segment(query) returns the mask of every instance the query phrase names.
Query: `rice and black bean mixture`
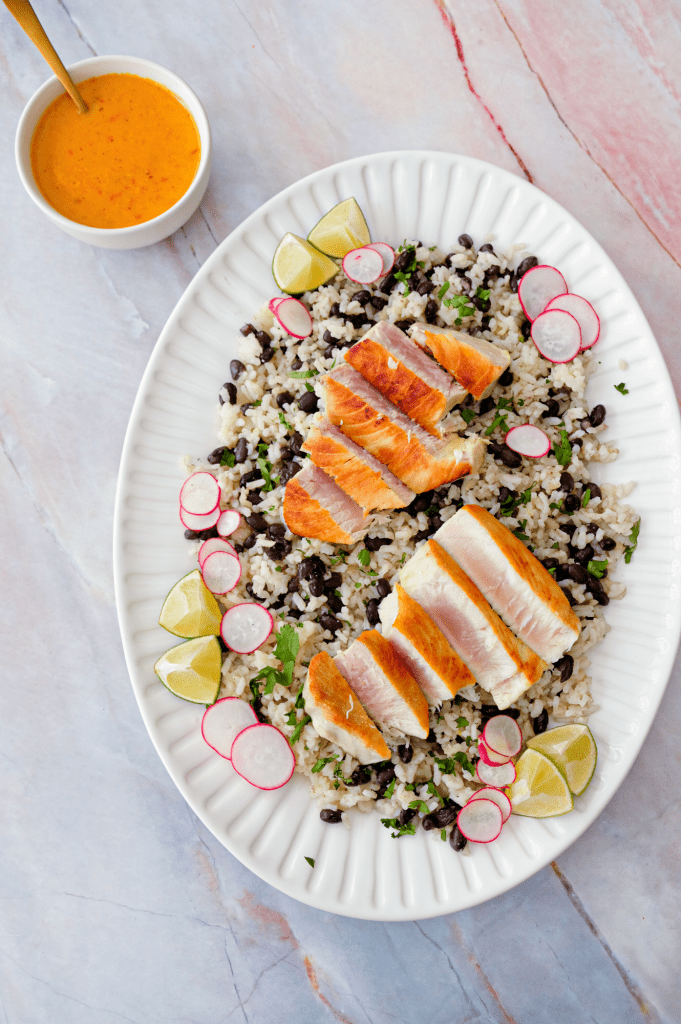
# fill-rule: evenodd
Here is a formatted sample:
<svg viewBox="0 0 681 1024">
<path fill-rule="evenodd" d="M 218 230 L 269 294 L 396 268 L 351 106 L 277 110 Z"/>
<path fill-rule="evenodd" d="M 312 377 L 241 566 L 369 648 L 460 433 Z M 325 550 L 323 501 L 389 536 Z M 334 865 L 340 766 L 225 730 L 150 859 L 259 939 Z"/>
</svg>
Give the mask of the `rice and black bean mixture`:
<svg viewBox="0 0 681 1024">
<path fill-rule="evenodd" d="M 490 695 L 474 685 L 430 713 L 430 734 L 426 741 L 386 732 L 393 759 L 367 768 L 315 733 L 303 705 L 301 691 L 310 659 L 322 648 L 334 656 L 367 628 L 380 628 L 379 604 L 391 591 L 401 566 L 464 502 L 484 506 L 527 544 L 560 583 L 582 624 L 580 640 L 505 713 L 516 717 L 525 739 L 554 725 L 586 721 L 595 708 L 590 689 L 588 651 L 608 632 L 604 606 L 625 595 L 625 587 L 608 576 L 626 550 L 639 515 L 621 501 L 635 485 L 595 484 L 590 466 L 615 460 L 618 450 L 601 439 L 607 413 L 603 405 L 587 408 L 585 389 L 599 346 L 566 364 L 551 364 L 538 354 L 517 295 L 518 280 L 537 261 L 518 243 L 502 256 L 494 251 L 490 235 L 476 253 L 471 238 L 463 234 L 448 253 L 415 241 L 403 243 L 391 274 L 370 287 L 354 284 L 341 271 L 332 282 L 301 297 L 313 316 L 313 334 L 300 342 L 288 336 L 265 307 L 244 327 L 239 359 L 230 362 L 231 380 L 220 391 L 220 445 L 204 462 L 185 458 L 187 471 L 207 468 L 217 475 L 227 506 L 240 509 L 245 520 L 232 538 L 244 568 L 239 586 L 219 601 L 224 608 L 249 599 L 267 606 L 278 621 L 295 627 L 301 643 L 290 689 L 277 681 L 269 694 L 262 680 L 251 682 L 262 667 L 279 665 L 274 653 L 276 635 L 251 656 L 225 652 L 221 696 L 237 695 L 253 702 L 259 715 L 279 728 L 293 745 L 299 773 L 306 776 L 324 821 L 349 823 L 348 809 L 376 810 L 394 835 L 413 834 L 418 824 L 460 849 L 466 843 L 454 824 L 457 811 L 480 785 L 474 780 L 476 741 L 488 717 L 498 712 Z M 319 405 L 314 379 L 340 363 L 343 351 L 383 318 L 406 330 L 416 320 L 459 328 L 509 351 L 512 361 L 490 397 L 474 405 L 470 398 L 447 418 L 462 434 L 482 436 L 489 442 L 482 472 L 418 496 L 408 508 L 380 516 L 362 542 L 349 549 L 291 535 L 281 517 L 285 484 L 305 463 L 300 449 Z M 526 422 L 536 423 L 549 435 L 553 449 L 541 459 L 523 458 L 503 444 L 508 428 Z"/>
</svg>

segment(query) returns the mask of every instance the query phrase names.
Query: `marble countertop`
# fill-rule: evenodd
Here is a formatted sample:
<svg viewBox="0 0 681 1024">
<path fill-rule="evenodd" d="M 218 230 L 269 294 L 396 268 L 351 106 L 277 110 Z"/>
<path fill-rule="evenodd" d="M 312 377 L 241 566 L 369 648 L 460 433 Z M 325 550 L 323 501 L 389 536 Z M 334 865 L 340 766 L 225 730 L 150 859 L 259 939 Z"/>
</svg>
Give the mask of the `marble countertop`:
<svg viewBox="0 0 681 1024">
<path fill-rule="evenodd" d="M 111 565 L 113 500 L 124 433 L 141 374 L 164 322 L 197 269 L 225 235 L 274 193 L 312 171 L 351 156 L 391 149 L 441 149 L 478 156 L 528 178 L 581 220 L 616 262 L 648 317 L 681 395 L 681 357 L 675 340 L 681 312 L 681 223 L 677 173 L 681 140 L 679 11 L 670 0 L 542 0 L 346 0 L 344 4 L 255 0 L 93 5 L 83 0 L 42 1 L 35 8 L 65 63 L 104 53 L 139 54 L 174 69 L 191 84 L 207 108 L 214 139 L 214 171 L 201 209 L 184 229 L 155 247 L 118 254 L 80 244 L 51 226 L 25 195 L 14 167 L 13 134 L 23 106 L 49 71 L 5 9 L 0 9 L 1 132 L 0 219 L 4 251 L 0 322 L 3 369 L 0 395 L 3 678 L 0 753 L 2 832 L 0 847 L 0 1021 L 4 1024 L 226 1023 L 367 1024 L 555 1024 L 566 1019 L 611 1024 L 676 1024 L 681 1019 L 679 899 L 681 664 L 678 659 L 657 720 L 624 786 L 585 835 L 556 862 L 502 897 L 470 910 L 424 922 L 383 925 L 336 917 L 299 904 L 260 881 L 225 850 L 184 804 L 151 745 L 129 685 L 115 613 Z"/>
</svg>

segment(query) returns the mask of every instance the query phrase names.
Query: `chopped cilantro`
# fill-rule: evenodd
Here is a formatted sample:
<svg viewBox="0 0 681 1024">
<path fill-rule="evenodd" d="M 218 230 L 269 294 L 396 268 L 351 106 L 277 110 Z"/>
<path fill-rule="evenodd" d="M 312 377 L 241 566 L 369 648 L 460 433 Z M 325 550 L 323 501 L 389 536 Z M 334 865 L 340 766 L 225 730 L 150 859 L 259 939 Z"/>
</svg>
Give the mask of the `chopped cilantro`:
<svg viewBox="0 0 681 1024">
<path fill-rule="evenodd" d="M 555 542 L 555 543 L 551 545 L 551 548 L 554 549 L 559 549 L 560 546 L 559 542 Z"/>
<path fill-rule="evenodd" d="M 411 252 L 411 259 L 408 265 L 405 266 L 403 270 L 399 270 L 393 273 L 396 280 L 404 285 L 404 294 L 406 298 L 410 293 L 409 283 L 409 278 L 416 270 L 419 264 L 416 259 L 416 250 L 414 245 L 406 245 L 401 249 L 397 250 Z"/>
<path fill-rule="evenodd" d="M 467 727 L 469 725 L 469 721 L 464 717 L 460 716 L 457 720 L 456 724 L 459 729 Z"/>
<path fill-rule="evenodd" d="M 472 408 L 462 407 L 460 410 L 460 414 L 467 425 L 469 425 L 474 418 L 475 418 L 477 414 Z"/>
<path fill-rule="evenodd" d="M 433 780 L 429 780 L 427 784 L 427 789 L 429 793 L 437 798 L 441 806 L 444 806 L 444 799 L 440 793 L 437 789 Z"/>
<path fill-rule="evenodd" d="M 446 841 L 447 836 L 446 835 L 446 829 L 443 828 L 440 833 L 441 839 L 442 841 Z"/>
<path fill-rule="evenodd" d="M 301 735 L 303 729 L 311 720 L 310 716 L 304 715 L 302 719 L 298 723 L 294 731 L 289 740 L 291 745 L 295 744 L 299 739 Z"/>
<path fill-rule="evenodd" d="M 429 814 L 429 809 L 426 803 L 423 800 L 417 799 L 410 802 L 409 807 L 417 809 L 420 812 L 424 814 Z"/>
<path fill-rule="evenodd" d="M 304 857 L 306 858 L 304 858 L 309 865 L 313 868 L 315 867 L 315 859 L 311 857 L 307 856 Z"/>
<path fill-rule="evenodd" d="M 443 305 L 448 308 L 455 308 L 458 312 L 458 316 L 454 323 L 459 326 L 462 321 L 462 317 L 472 316 L 475 312 L 474 306 L 468 305 L 468 297 L 462 295 L 458 295 L 444 300 Z"/>
<path fill-rule="evenodd" d="M 338 759 L 338 755 L 332 755 L 325 758 L 319 758 L 311 769 L 311 773 L 318 773 L 329 763 Z"/>
<path fill-rule="evenodd" d="M 407 556 L 407 554 L 408 553 L 404 552 L 401 557 L 399 565 L 403 565 L 406 560 Z"/>
<path fill-rule="evenodd" d="M 625 563 L 629 564 L 632 556 L 637 546 L 641 522 L 640 519 L 634 526 L 629 537 L 631 544 L 625 548 L 624 555 Z"/>
<path fill-rule="evenodd" d="M 551 567 L 547 569 L 548 573 L 555 577 L 556 569 L 555 567 Z"/>
<path fill-rule="evenodd" d="M 435 762 L 438 766 L 443 775 L 454 775 L 456 771 L 456 764 L 461 765 L 464 770 L 468 771 L 471 775 L 475 775 L 475 766 L 468 759 L 466 753 L 462 752 L 458 752 L 449 758 L 435 758 Z"/>
<path fill-rule="evenodd" d="M 514 535 L 520 539 L 524 541 L 529 541 L 530 539 L 528 535 L 524 532 L 527 524 L 527 520 L 521 520 L 519 528 L 513 531 Z"/>
<path fill-rule="evenodd" d="M 292 431 L 293 427 L 288 422 L 285 418 L 284 413 L 280 411 L 278 415 L 280 423 L 285 426 L 287 430 Z"/>
<path fill-rule="evenodd" d="M 497 404 L 497 408 L 501 410 L 512 410 L 512 404 L 511 400 L 501 397 Z"/>
<path fill-rule="evenodd" d="M 260 695 L 260 690 L 262 686 L 262 683 L 258 682 L 256 677 L 250 680 L 250 687 L 253 697 L 252 703 L 258 699 Z"/>
<path fill-rule="evenodd" d="M 620 383 L 621 384 L 614 385 L 615 389 L 619 391 L 622 395 L 626 395 L 630 392 L 626 387 L 624 382 Z"/>
<path fill-rule="evenodd" d="M 252 403 L 252 407 L 256 408 L 261 406 L 262 404 L 262 400 L 258 400 Z"/>
<path fill-rule="evenodd" d="M 382 824 L 387 828 L 396 830 L 391 835 L 392 838 L 397 838 L 406 835 L 415 835 L 416 831 L 416 824 L 413 820 L 405 824 L 400 823 L 399 818 L 395 817 L 396 818 L 390 818 L 380 819 Z"/>
<path fill-rule="evenodd" d="M 276 566 L 274 571 L 281 572 L 279 573 L 283 572 L 283 568 L 280 566 Z"/>
<path fill-rule="evenodd" d="M 506 433 L 508 430 L 507 416 L 497 412 L 494 419 L 485 432 L 485 436 L 490 436 L 495 429 L 499 426 Z"/>
<path fill-rule="evenodd" d="M 267 666 L 260 670 L 251 682 L 251 686 L 253 690 L 253 683 L 258 680 L 263 679 L 267 680 L 264 692 L 265 696 L 272 693 L 276 682 L 289 688 L 292 684 L 293 670 L 300 643 L 298 634 L 291 625 L 286 624 L 282 626 L 278 634 L 274 655 L 282 664 L 282 670 Z"/>
<path fill-rule="evenodd" d="M 335 789 L 337 790 L 339 788 L 340 784 L 340 780 L 336 780 L 333 784 Z"/>
<path fill-rule="evenodd" d="M 564 429 L 560 429 L 560 442 L 553 445 L 553 451 L 557 461 L 561 466 L 565 467 L 569 465 L 572 459 L 572 451 L 567 431 Z"/>
<path fill-rule="evenodd" d="M 438 292 L 438 300 L 442 300 L 450 287 L 450 282 L 444 282 Z"/>
<path fill-rule="evenodd" d="M 500 506 L 500 514 L 503 516 L 511 516 L 518 507 L 526 505 L 530 502 L 532 493 L 531 487 L 525 490 L 517 497 L 508 496 Z"/>
<path fill-rule="evenodd" d="M 304 708 L 303 686 L 302 684 L 296 696 L 296 699 L 294 707 L 297 709 L 301 709 Z"/>
<path fill-rule="evenodd" d="M 314 393 L 314 387 L 307 381 L 305 381 L 305 387 L 308 392 L 310 392 Z"/>
<path fill-rule="evenodd" d="M 295 379 L 305 379 L 313 377 L 317 375 L 319 371 L 315 369 L 308 369 L 310 370 L 298 371 L 293 371 L 289 372 L 288 376 Z"/>
<path fill-rule="evenodd" d="M 396 783 L 396 776 L 394 776 L 391 781 L 386 790 L 384 795 L 384 799 L 388 799 L 392 798 L 394 791 Z"/>
<path fill-rule="evenodd" d="M 594 577 L 599 579 L 603 577 L 608 565 L 608 559 L 602 560 L 590 560 L 587 565 L 588 572 Z"/>
<path fill-rule="evenodd" d="M 363 548 L 358 554 L 358 560 L 360 564 L 366 567 L 370 564 L 371 555 L 367 548 Z"/>
<path fill-rule="evenodd" d="M 490 290 L 479 286 L 476 291 L 476 297 L 484 301 L 489 300 L 490 296 Z"/>
<path fill-rule="evenodd" d="M 524 406 L 524 399 L 520 399 L 517 401 L 517 405 L 519 408 Z"/>
<path fill-rule="evenodd" d="M 225 450 L 221 457 L 220 464 L 221 466 L 234 467 L 235 463 L 235 456 L 234 452 L 229 450 Z"/>
<path fill-rule="evenodd" d="M 586 507 L 591 497 L 591 489 L 587 488 L 584 493 L 582 501 L 582 508 Z"/>
</svg>

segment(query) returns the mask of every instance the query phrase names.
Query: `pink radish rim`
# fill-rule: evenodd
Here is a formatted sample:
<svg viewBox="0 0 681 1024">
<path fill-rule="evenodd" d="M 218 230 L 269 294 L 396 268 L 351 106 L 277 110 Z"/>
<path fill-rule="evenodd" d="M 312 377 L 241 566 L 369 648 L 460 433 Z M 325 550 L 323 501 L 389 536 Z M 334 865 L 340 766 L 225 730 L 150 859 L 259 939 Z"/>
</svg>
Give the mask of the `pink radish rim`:
<svg viewBox="0 0 681 1024">
<path fill-rule="evenodd" d="M 204 583 L 209 591 L 213 594 L 218 596 L 222 596 L 232 591 L 237 585 L 241 577 L 243 570 L 238 555 L 223 551 L 217 550 L 207 555 L 201 568 L 201 571 Z M 223 590 L 213 590 L 205 578 L 206 566 L 210 559 L 217 555 L 223 555 L 234 560 L 237 564 L 238 568 L 238 574 L 231 585 Z"/>
<path fill-rule="evenodd" d="M 553 364 L 560 365 L 570 362 L 578 355 L 581 350 L 581 330 L 578 322 L 575 317 L 563 310 L 556 309 L 550 310 L 546 309 L 536 317 L 532 323 L 531 338 L 537 350 L 542 357 Z M 533 333 L 535 326 L 542 317 L 558 314 L 556 313 L 560 313 L 564 316 L 568 316 L 576 324 L 579 335 L 579 346 L 573 354 L 564 359 L 555 359 L 543 352 L 537 343 Z"/>
<path fill-rule="evenodd" d="M 513 778 L 509 781 L 504 782 L 497 785 L 488 779 L 483 778 L 479 770 L 481 762 L 479 760 L 476 766 L 476 774 L 478 779 L 484 786 L 496 789 L 505 789 L 516 781 L 517 777 L 517 770 L 514 762 L 510 759 L 502 765 L 493 766 L 487 765 L 482 761 L 483 767 L 493 771 L 506 768 L 511 764 L 514 773 Z"/>
<path fill-rule="evenodd" d="M 539 264 L 529 269 L 523 276 L 518 284 L 518 297 L 524 312 L 528 320 L 532 322 L 543 312 L 551 299 L 549 299 L 544 307 L 535 317 L 531 317 L 526 308 L 521 295 L 521 289 L 522 281 L 535 271 L 542 270 L 551 270 L 560 276 L 563 282 L 564 287 L 564 291 L 551 297 L 556 298 L 560 294 L 566 294 L 568 291 L 567 284 L 563 275 L 558 269 L 549 265 Z"/>
<path fill-rule="evenodd" d="M 232 746 L 230 760 L 235 771 L 250 785 L 262 791 L 272 791 L 281 788 L 289 782 L 295 769 L 296 761 L 295 755 L 291 746 L 288 740 L 280 730 L 270 723 L 262 723 L 258 722 L 244 728 L 235 736 Z M 286 743 L 291 755 L 291 770 L 287 778 L 282 782 L 274 786 L 265 787 L 252 782 L 244 775 L 239 770 L 233 761 L 234 747 L 238 739 L 251 730 L 257 728 L 265 728 L 274 730 L 282 739 Z"/>
<path fill-rule="evenodd" d="M 221 537 L 214 537 L 203 541 L 197 555 L 198 564 L 202 570 L 203 564 L 209 555 L 217 551 L 224 551 L 238 558 L 238 554 L 233 546 L 230 542 Z M 215 547 L 215 542 L 226 545 L 226 547 Z M 211 546 L 211 550 L 205 551 L 206 546 Z"/>
<path fill-rule="evenodd" d="M 229 649 L 235 653 L 244 654 L 249 654 L 259 649 L 262 645 L 270 636 L 274 628 L 274 618 L 269 610 L 256 602 L 242 602 L 234 605 L 225 612 L 220 623 L 220 636 Z M 250 606 L 258 608 L 269 616 L 270 623 L 270 627 L 269 631 L 262 641 L 254 647 L 244 650 L 240 650 L 231 645 L 224 635 L 223 630 L 224 625 L 230 613 L 234 613 L 235 609 L 242 608 L 246 606 Z"/>
<path fill-rule="evenodd" d="M 487 736 L 487 732 L 494 718 L 490 719 L 485 726 L 482 734 L 484 743 L 487 749 L 493 753 L 495 753 L 500 757 L 505 757 L 509 760 L 518 754 L 522 747 L 522 731 L 516 720 L 509 715 L 494 716 L 499 719 L 503 719 L 505 723 L 511 723 L 516 732 L 517 745 L 513 751 L 507 752 L 498 751 L 492 744 Z M 495 729 L 492 725 L 492 731 Z"/>
<path fill-rule="evenodd" d="M 275 313 L 278 306 L 287 296 L 281 296 L 270 299 L 268 303 L 268 307 L 272 313 Z"/>
<path fill-rule="evenodd" d="M 487 798 L 481 798 L 477 801 L 469 800 L 458 813 L 456 821 L 457 827 L 464 837 L 470 842 L 483 843 L 487 843 L 495 841 L 501 833 L 503 826 L 503 812 L 497 803 Z M 500 821 L 499 830 L 494 836 L 488 839 L 476 839 L 466 834 L 460 823 L 460 819 L 465 810 L 474 802 L 485 802 L 495 807 L 499 814 Z"/>
<path fill-rule="evenodd" d="M 512 804 L 510 799 L 503 790 L 494 788 L 489 786 L 485 786 L 474 794 L 467 802 L 467 804 L 479 799 L 488 799 L 497 804 L 502 812 L 502 825 L 507 822 L 512 812 Z M 497 803 L 497 797 L 503 798 L 508 805 L 508 810 L 506 814 L 499 803 Z M 495 794 L 493 797 L 491 794 Z"/>
<path fill-rule="evenodd" d="M 299 299 L 290 296 L 282 299 L 272 311 L 276 319 L 289 336 L 301 340 L 307 337 L 312 333 L 313 323 L 311 316 L 308 309 Z M 309 321 L 309 329 L 304 333 L 292 330 L 290 326 L 282 318 L 280 314 L 280 310 L 284 305 L 291 303 L 296 303 L 298 307 L 303 310 Z"/>
<path fill-rule="evenodd" d="M 219 519 L 220 513 L 219 507 L 212 512 L 199 515 L 186 512 L 180 505 L 179 516 L 182 523 L 186 528 L 195 532 L 199 532 L 214 527 Z"/>
<path fill-rule="evenodd" d="M 364 284 L 368 284 L 373 283 L 383 276 L 383 255 L 377 250 L 368 245 L 351 250 L 343 257 L 342 268 L 347 277 L 355 283 Z M 381 265 L 374 276 L 369 278 L 365 277 L 361 278 L 353 277 L 349 269 L 353 258 L 361 267 L 362 263 L 362 258 L 356 254 L 364 253 L 368 254 L 370 252 L 375 255 L 381 260 Z"/>
<path fill-rule="evenodd" d="M 247 702 L 238 697 L 229 696 L 216 701 L 206 709 L 202 717 L 201 724 L 201 734 L 204 741 L 212 750 L 225 760 L 231 761 L 231 756 L 223 753 L 211 744 L 205 735 L 204 728 L 204 723 L 208 714 L 214 707 L 227 701 L 237 701 L 250 709 L 255 717 L 252 724 L 258 724 L 257 716 L 251 705 Z M 230 747 L 230 752 L 233 741 Z"/>
<path fill-rule="evenodd" d="M 551 450 L 551 444 L 548 435 L 540 428 L 533 424 L 521 424 L 511 428 L 507 433 L 505 438 L 505 442 L 508 447 L 525 457 L 532 458 L 540 458 L 545 456 Z M 509 442 L 509 438 L 517 431 L 521 430 L 527 432 L 528 428 L 531 428 L 534 434 L 535 431 L 542 435 L 546 442 L 546 448 L 541 453 L 535 454 L 531 454 L 521 448 L 514 448 L 512 443 Z"/>
<path fill-rule="evenodd" d="M 212 474 L 206 471 L 199 471 L 191 474 L 182 485 L 179 498 L 181 507 L 189 514 L 194 515 L 210 515 L 219 505 L 221 494 L 221 490 L 217 480 Z M 204 512 L 193 512 L 187 508 L 183 496 L 190 483 L 198 477 L 203 477 L 210 478 L 213 482 L 216 488 L 217 496 L 214 505 L 209 509 Z"/>
<path fill-rule="evenodd" d="M 382 242 L 377 242 L 375 243 L 371 243 L 365 247 L 367 248 L 371 248 L 378 252 L 381 255 L 383 263 L 383 270 L 381 276 L 384 276 L 392 270 L 395 262 L 395 250 L 388 243 Z M 389 251 L 384 253 L 384 249 Z"/>
<path fill-rule="evenodd" d="M 558 304 L 560 300 L 570 296 L 579 299 L 587 305 L 592 312 L 597 325 L 596 337 L 588 344 L 583 344 L 583 334 L 582 337 L 582 343 L 580 347 L 580 351 L 585 351 L 593 347 L 600 338 L 601 328 L 601 321 L 592 304 L 582 296 L 575 293 L 566 292 L 564 294 L 556 296 L 548 302 L 545 311 L 549 311 L 553 308 L 563 309 L 562 311 L 570 313 L 570 310 L 566 310 Z M 555 307 L 551 304 L 557 303 Z"/>
<path fill-rule="evenodd" d="M 496 755 L 500 758 L 504 760 L 494 761 L 492 758 L 491 754 L 497 754 L 497 752 L 490 750 L 482 737 L 478 739 L 478 754 L 481 760 L 490 767 L 500 767 L 507 763 L 511 758 L 500 754 Z"/>
<path fill-rule="evenodd" d="M 231 509 L 227 509 L 222 511 L 217 523 L 217 527 L 219 535 L 224 538 L 236 532 L 241 522 L 241 513 L 237 510 Z M 220 526 L 221 522 L 228 521 L 229 517 L 236 517 L 236 525 L 226 532 L 221 531 Z"/>
</svg>

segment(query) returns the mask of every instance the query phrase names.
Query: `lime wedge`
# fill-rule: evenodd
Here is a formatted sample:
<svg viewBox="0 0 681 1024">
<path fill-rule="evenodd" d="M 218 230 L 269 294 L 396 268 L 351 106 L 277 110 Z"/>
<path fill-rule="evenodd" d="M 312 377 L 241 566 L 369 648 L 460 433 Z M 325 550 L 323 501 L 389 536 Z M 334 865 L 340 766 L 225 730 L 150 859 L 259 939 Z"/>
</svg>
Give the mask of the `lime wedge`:
<svg viewBox="0 0 681 1024">
<path fill-rule="evenodd" d="M 323 253 L 330 257 L 341 258 L 353 249 L 363 247 L 371 242 L 369 230 L 361 210 L 355 199 L 351 197 L 341 202 L 326 214 L 321 219 L 308 235 L 308 241 Z"/>
<path fill-rule="evenodd" d="M 222 661 L 220 644 L 216 636 L 203 636 L 189 640 L 170 649 L 155 663 L 154 670 L 161 681 L 174 694 L 188 701 L 203 704 L 213 704 L 217 698 L 220 686 Z"/>
<path fill-rule="evenodd" d="M 286 294 L 298 294 L 315 289 L 331 280 L 338 272 L 339 266 L 303 238 L 289 232 L 282 238 L 275 252 L 272 264 L 272 272 L 277 286 Z"/>
<path fill-rule="evenodd" d="M 573 800 L 565 778 L 557 767 L 542 753 L 533 749 L 527 749 L 516 763 L 517 779 L 505 792 L 512 803 L 513 813 L 525 816 L 540 818 L 562 815 L 573 809 Z"/>
<path fill-rule="evenodd" d="M 557 766 L 566 778 L 571 792 L 575 795 L 581 795 L 590 783 L 595 770 L 597 759 L 597 748 L 592 734 L 586 725 L 572 724 L 554 729 L 534 737 L 528 741 L 527 746 L 543 753 Z"/>
<path fill-rule="evenodd" d="M 159 618 L 159 624 L 177 637 L 191 638 L 216 635 L 219 631 L 222 614 L 214 597 L 204 584 L 200 571 L 197 568 L 184 577 L 171 589 L 164 602 Z"/>
</svg>

